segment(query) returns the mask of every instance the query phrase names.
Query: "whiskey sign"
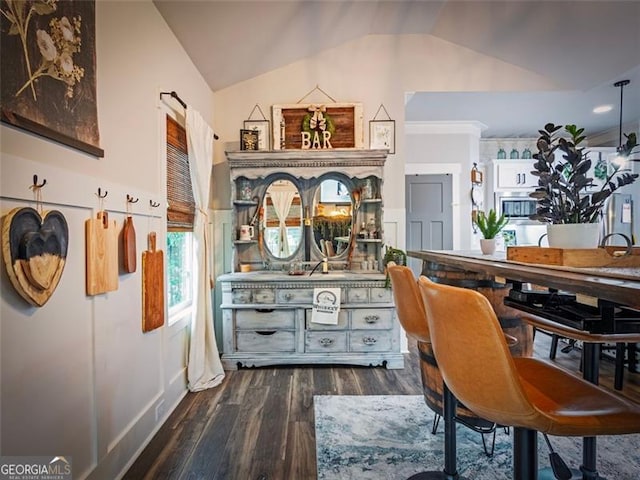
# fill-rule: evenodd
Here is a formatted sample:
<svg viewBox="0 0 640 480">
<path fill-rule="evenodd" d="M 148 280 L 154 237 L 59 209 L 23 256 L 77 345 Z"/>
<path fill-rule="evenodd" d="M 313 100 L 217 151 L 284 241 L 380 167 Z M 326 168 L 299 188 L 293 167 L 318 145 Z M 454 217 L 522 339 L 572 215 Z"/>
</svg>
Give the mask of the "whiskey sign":
<svg viewBox="0 0 640 480">
<path fill-rule="evenodd" d="M 321 104 L 312 104 L 272 105 L 274 149 L 311 149 L 316 150 L 338 148 L 363 148 L 363 120 L 361 103 L 339 103 Z"/>
</svg>

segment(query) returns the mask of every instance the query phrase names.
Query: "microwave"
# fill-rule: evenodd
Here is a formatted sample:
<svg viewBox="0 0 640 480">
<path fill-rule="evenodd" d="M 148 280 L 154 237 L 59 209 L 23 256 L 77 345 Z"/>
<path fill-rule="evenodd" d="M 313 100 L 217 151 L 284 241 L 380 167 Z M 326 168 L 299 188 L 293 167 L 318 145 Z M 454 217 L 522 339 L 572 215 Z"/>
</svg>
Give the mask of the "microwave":
<svg viewBox="0 0 640 480">
<path fill-rule="evenodd" d="M 504 214 L 510 219 L 509 223 L 540 223 L 529 219 L 529 216 L 536 213 L 537 201 L 529 196 L 529 192 L 500 192 L 495 194 L 495 208 L 498 215 Z"/>
</svg>

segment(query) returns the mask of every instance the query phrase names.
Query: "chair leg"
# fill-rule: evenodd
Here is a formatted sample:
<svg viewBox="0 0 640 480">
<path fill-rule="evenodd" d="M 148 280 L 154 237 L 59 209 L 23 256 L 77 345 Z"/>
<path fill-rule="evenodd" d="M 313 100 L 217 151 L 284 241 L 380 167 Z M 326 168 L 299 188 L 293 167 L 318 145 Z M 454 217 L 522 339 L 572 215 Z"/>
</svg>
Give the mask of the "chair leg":
<svg viewBox="0 0 640 480">
<path fill-rule="evenodd" d="M 625 356 L 627 348 L 625 343 L 616 343 L 615 354 L 614 388 L 617 390 L 622 390 L 623 386 L 624 371 L 625 365 Z"/>
<path fill-rule="evenodd" d="M 434 435 L 437 433 L 437 430 L 441 416 L 437 413 L 434 413 L 434 417 L 433 420 L 431 433 Z"/>
<path fill-rule="evenodd" d="M 538 468 L 537 453 L 537 431 L 519 427 L 514 427 L 513 448 L 513 480 L 536 480 Z"/>
<path fill-rule="evenodd" d="M 637 343 L 628 343 L 628 368 L 629 372 L 638 373 L 637 366 L 637 359 L 636 355 L 637 349 Z"/>
<path fill-rule="evenodd" d="M 556 334 L 552 334 L 550 350 L 549 355 L 549 359 L 554 360 L 556 357 L 557 348 L 558 344 L 559 336 Z"/>
<path fill-rule="evenodd" d="M 496 427 L 490 435 L 492 435 L 491 448 L 489 449 L 487 448 L 487 444 L 485 440 L 485 435 L 487 434 L 481 433 L 484 452 L 485 452 L 486 456 L 491 457 L 492 457 L 494 452 L 497 427 Z"/>
</svg>

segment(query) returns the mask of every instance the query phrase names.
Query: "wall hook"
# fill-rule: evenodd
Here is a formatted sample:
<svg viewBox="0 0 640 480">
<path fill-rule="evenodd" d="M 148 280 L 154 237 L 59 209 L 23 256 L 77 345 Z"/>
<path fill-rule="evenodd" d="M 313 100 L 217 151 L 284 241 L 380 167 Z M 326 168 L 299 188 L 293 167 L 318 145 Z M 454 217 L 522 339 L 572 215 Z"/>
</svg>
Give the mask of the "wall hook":
<svg viewBox="0 0 640 480">
<path fill-rule="evenodd" d="M 47 183 L 47 180 L 45 178 L 41 184 L 38 184 L 38 177 L 35 173 L 33 176 L 33 183 L 31 187 L 33 190 L 41 188 Z"/>
<path fill-rule="evenodd" d="M 149 200 L 150 205 L 152 208 L 156 208 L 160 206 L 160 203 L 154 202 L 153 200 Z"/>
<path fill-rule="evenodd" d="M 130 203 L 137 203 L 139 200 L 139 198 L 135 198 L 127 194 L 127 202 Z"/>
<path fill-rule="evenodd" d="M 104 199 L 108 195 L 108 191 L 105 190 L 104 194 L 102 194 L 101 189 L 102 188 L 98 188 L 98 191 L 96 195 L 99 197 L 97 198 Z"/>
</svg>

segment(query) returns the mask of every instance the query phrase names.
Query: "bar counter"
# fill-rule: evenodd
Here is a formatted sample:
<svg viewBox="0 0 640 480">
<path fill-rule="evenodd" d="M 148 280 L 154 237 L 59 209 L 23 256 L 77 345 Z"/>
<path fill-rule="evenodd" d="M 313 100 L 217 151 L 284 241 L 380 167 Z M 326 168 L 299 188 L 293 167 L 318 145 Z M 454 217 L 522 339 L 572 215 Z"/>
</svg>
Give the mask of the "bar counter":
<svg viewBox="0 0 640 480">
<path fill-rule="evenodd" d="M 597 298 L 633 308 L 640 309 L 640 268 L 582 268 L 521 263 L 507 260 L 505 252 L 497 252 L 492 255 L 484 255 L 477 251 L 428 250 L 406 252 L 409 257 L 420 259 L 424 262 L 431 262 L 519 282 L 533 284 Z"/>
</svg>

